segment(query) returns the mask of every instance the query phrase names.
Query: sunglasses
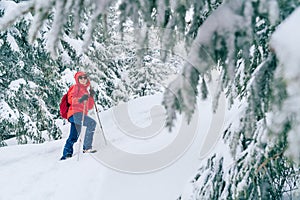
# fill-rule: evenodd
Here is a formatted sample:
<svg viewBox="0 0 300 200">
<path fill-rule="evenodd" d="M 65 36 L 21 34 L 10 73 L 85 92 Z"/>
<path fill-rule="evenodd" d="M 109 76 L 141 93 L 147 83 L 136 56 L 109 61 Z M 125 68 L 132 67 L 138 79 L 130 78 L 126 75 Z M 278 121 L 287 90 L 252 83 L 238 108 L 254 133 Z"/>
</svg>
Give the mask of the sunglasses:
<svg viewBox="0 0 300 200">
<path fill-rule="evenodd" d="M 79 76 L 79 79 L 87 79 L 87 76 Z"/>
</svg>

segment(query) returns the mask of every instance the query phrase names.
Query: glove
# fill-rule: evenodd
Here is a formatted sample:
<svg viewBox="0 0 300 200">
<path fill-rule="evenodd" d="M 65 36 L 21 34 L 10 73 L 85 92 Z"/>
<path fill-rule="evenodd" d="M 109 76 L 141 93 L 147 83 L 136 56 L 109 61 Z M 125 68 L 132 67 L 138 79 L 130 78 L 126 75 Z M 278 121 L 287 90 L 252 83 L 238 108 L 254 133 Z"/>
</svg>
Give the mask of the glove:
<svg viewBox="0 0 300 200">
<path fill-rule="evenodd" d="M 78 101 L 79 103 L 83 103 L 81 102 L 88 100 L 88 94 L 86 94 L 82 96 Z"/>
<path fill-rule="evenodd" d="M 91 87 L 89 91 L 90 95 L 90 96 L 94 97 L 95 93 L 95 92 Z"/>
</svg>

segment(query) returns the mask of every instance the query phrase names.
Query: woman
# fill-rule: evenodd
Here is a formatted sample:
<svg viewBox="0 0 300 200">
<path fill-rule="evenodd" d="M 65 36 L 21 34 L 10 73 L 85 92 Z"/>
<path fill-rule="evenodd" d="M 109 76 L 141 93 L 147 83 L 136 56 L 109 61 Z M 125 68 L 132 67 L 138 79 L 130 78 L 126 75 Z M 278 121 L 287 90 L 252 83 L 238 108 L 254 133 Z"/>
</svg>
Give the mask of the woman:
<svg viewBox="0 0 300 200">
<path fill-rule="evenodd" d="M 85 72 L 78 71 L 74 77 L 76 81 L 75 85 L 71 86 L 68 92 L 68 102 L 70 105 L 68 112 L 68 120 L 71 124 L 70 133 L 63 150 L 63 155 L 60 160 L 64 160 L 67 158 L 72 157 L 73 153 L 73 144 L 77 141 L 79 136 L 81 132 L 82 125 L 87 127 L 84 139 L 83 150 L 84 153 L 93 153 L 97 151 L 92 149 L 93 137 L 96 125 L 95 121 L 87 115 L 89 110 L 93 109 L 94 103 L 93 96 L 95 91 L 91 90 L 89 95 L 87 88 L 90 86 L 90 82 Z"/>
</svg>

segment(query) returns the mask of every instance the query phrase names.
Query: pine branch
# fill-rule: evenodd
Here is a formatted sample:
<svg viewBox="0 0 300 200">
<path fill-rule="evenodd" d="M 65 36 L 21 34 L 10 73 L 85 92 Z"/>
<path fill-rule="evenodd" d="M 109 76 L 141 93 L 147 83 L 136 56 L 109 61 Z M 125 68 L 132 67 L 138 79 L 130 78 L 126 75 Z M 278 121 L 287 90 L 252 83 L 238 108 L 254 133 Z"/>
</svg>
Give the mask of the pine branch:
<svg viewBox="0 0 300 200">
<path fill-rule="evenodd" d="M 266 169 L 264 170 L 267 171 L 266 166 L 270 161 L 275 160 L 279 157 L 283 156 L 284 153 L 287 148 L 286 146 L 285 149 L 281 152 L 280 152 L 269 158 L 268 158 L 265 160 L 264 161 L 256 170 L 256 175 L 262 168 Z"/>
</svg>

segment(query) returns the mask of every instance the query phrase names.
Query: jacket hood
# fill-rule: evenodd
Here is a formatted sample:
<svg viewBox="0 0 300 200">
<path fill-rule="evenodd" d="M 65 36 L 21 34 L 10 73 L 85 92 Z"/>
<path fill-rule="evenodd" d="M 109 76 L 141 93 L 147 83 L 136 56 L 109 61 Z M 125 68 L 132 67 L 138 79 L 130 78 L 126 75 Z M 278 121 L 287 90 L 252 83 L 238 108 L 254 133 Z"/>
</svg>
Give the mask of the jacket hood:
<svg viewBox="0 0 300 200">
<path fill-rule="evenodd" d="M 79 76 L 86 76 L 88 75 L 84 72 L 80 71 L 78 71 L 74 76 L 76 83 L 76 84 L 81 85 L 79 82 Z M 84 86 L 88 87 L 90 85 L 90 81 L 88 77 L 87 81 L 88 80 L 86 85 Z"/>
</svg>

